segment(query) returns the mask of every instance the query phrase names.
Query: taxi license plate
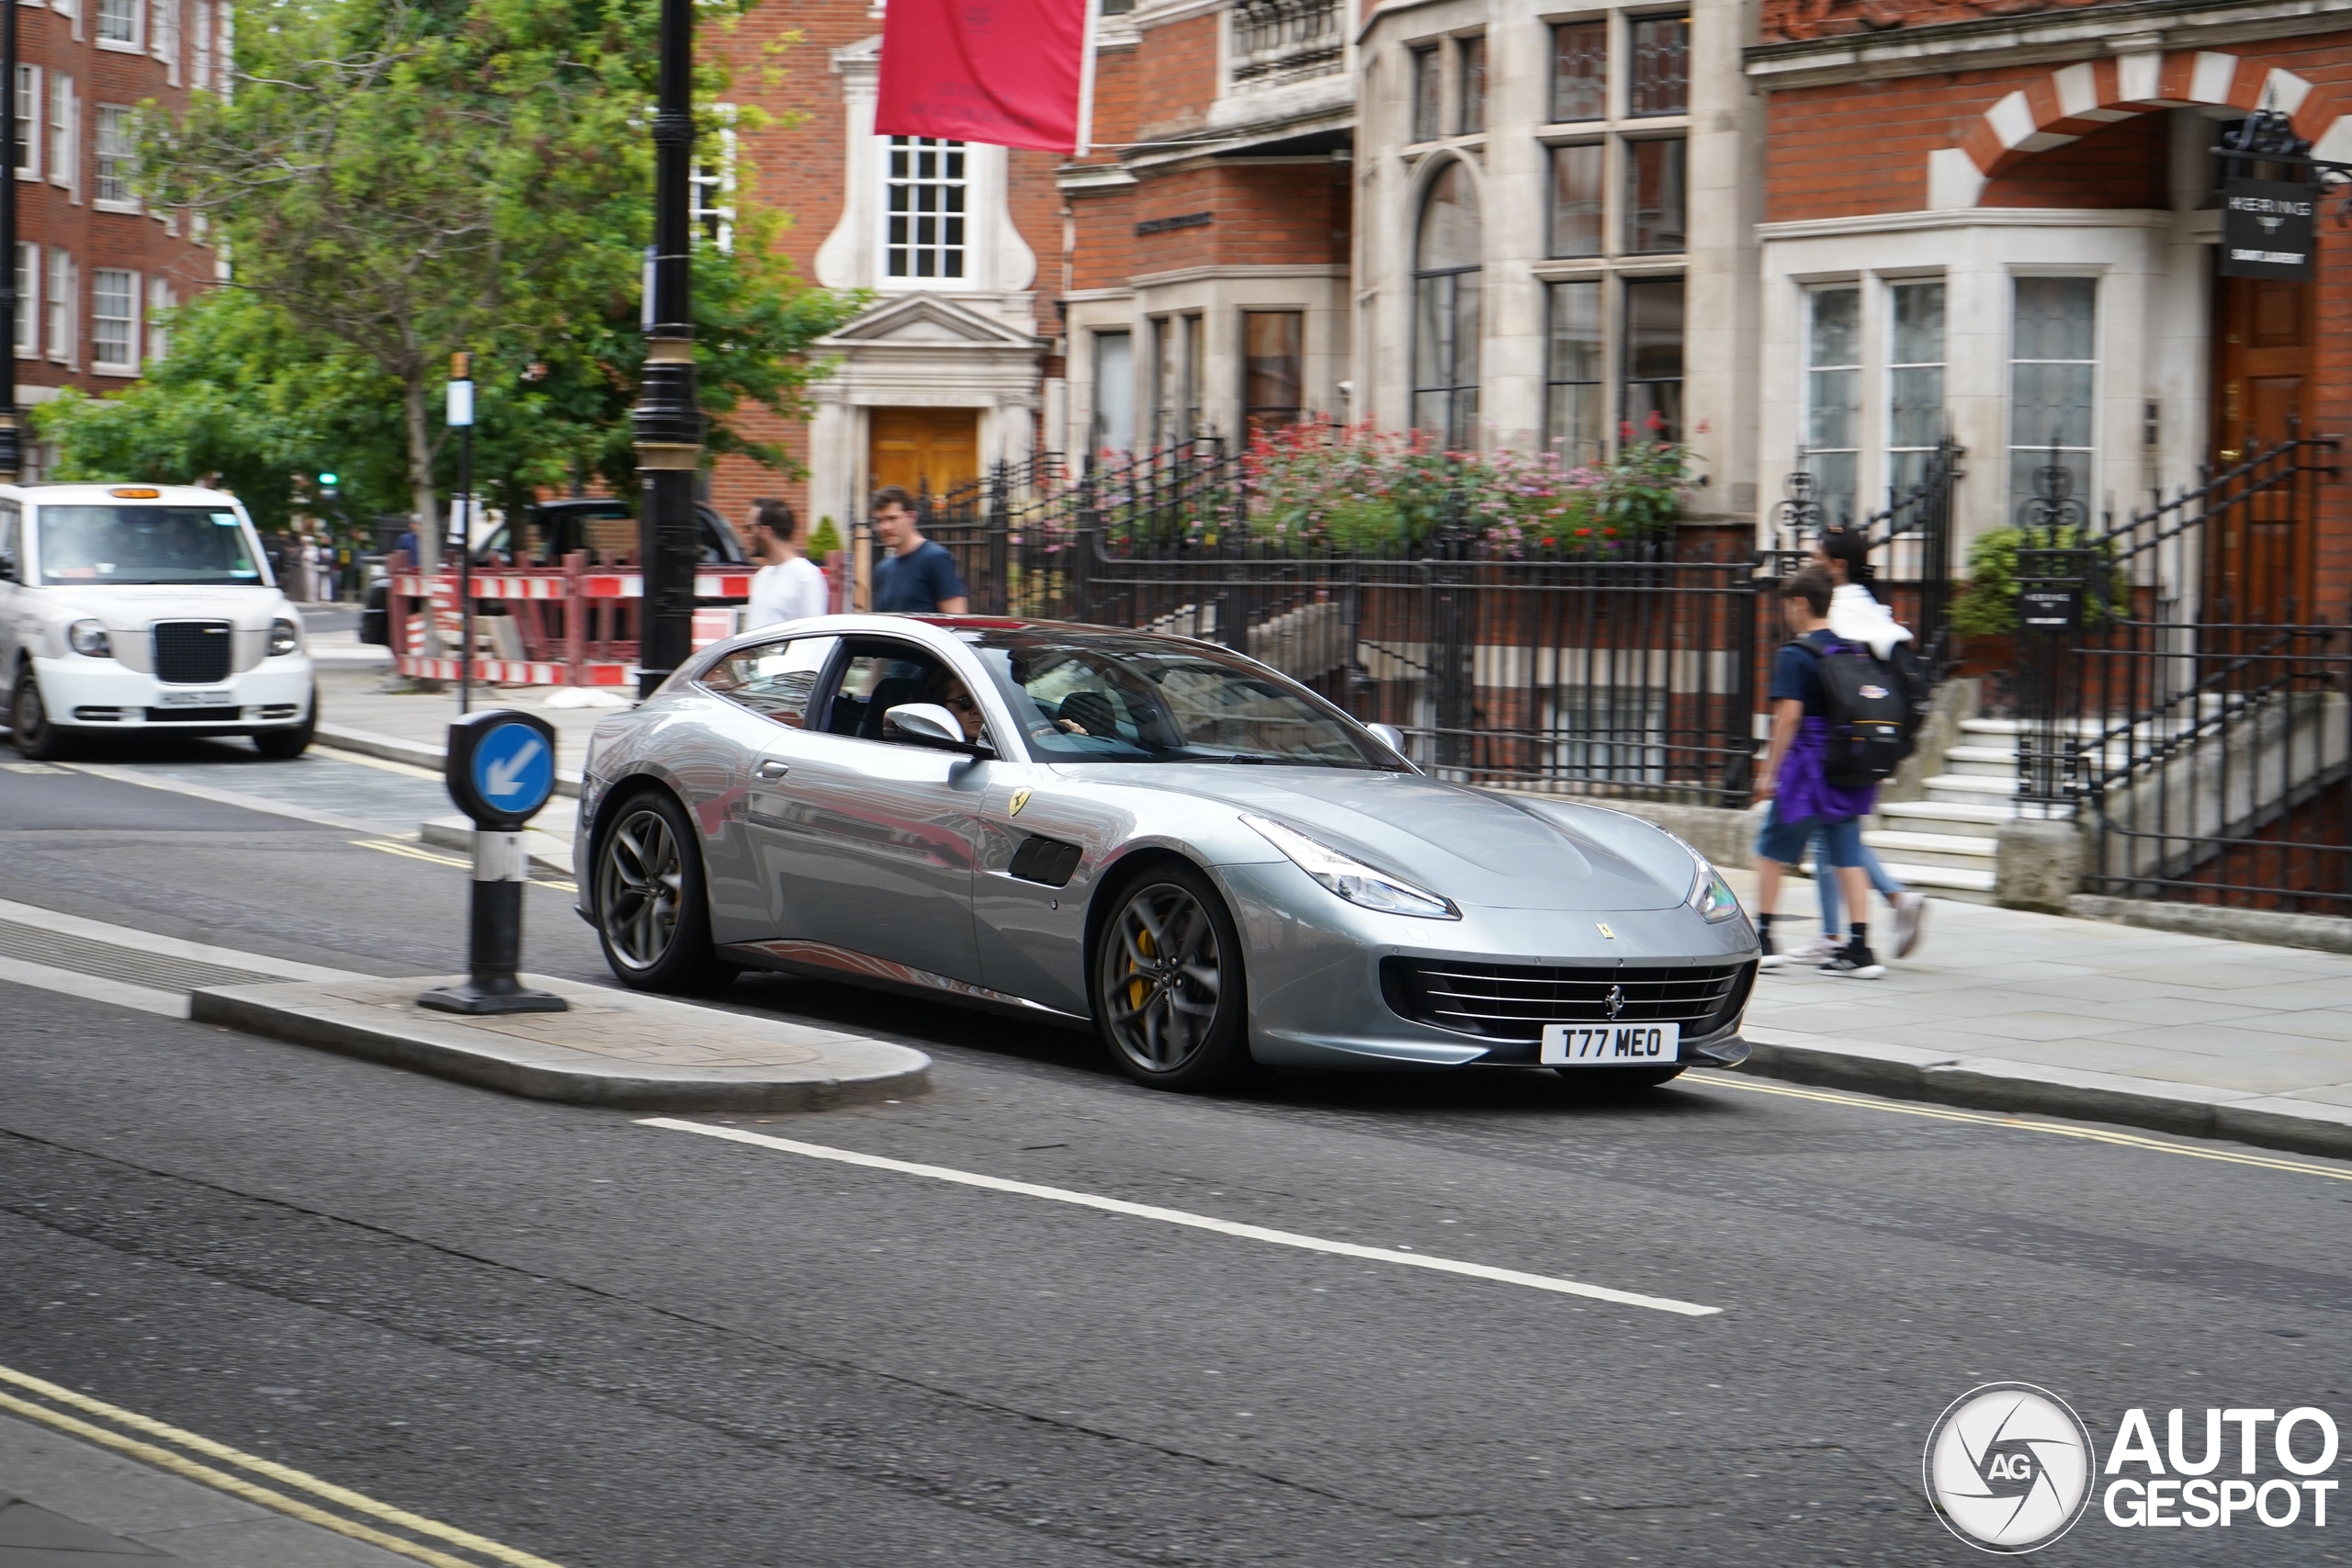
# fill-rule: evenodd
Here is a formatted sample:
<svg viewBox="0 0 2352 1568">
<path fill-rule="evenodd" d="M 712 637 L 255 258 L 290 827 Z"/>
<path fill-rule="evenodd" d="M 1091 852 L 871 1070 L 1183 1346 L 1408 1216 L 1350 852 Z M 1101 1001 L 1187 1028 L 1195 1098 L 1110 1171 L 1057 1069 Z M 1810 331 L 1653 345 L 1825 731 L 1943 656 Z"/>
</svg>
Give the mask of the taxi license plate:
<svg viewBox="0 0 2352 1568">
<path fill-rule="evenodd" d="M 230 688 L 168 691 L 159 694 L 156 705 L 164 707 L 207 707 L 230 705 L 233 700 L 233 693 Z"/>
<path fill-rule="evenodd" d="M 1548 1066 L 1630 1066 L 1678 1062 L 1679 1024 L 1661 1023 L 1577 1025 L 1547 1024 L 1543 1032 L 1540 1063 Z"/>
</svg>

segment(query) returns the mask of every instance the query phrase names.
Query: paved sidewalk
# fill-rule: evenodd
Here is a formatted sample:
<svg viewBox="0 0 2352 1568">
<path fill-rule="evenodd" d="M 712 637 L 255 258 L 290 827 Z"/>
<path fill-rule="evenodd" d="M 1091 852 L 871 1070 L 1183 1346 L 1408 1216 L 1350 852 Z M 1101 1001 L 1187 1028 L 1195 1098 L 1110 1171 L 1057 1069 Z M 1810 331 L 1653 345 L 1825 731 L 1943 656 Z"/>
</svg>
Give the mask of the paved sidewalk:
<svg viewBox="0 0 2352 1568">
<path fill-rule="evenodd" d="M 1951 1102 L 2104 1120 L 2326 1154 L 2352 1155 L 2352 956 L 2177 934 L 1962 903 L 1934 901 L 1921 949 L 1876 982 L 1828 976 L 1806 968 L 1761 975 L 1744 1033 L 1758 1046 L 1750 1071 Z M 1782 897 L 1782 917 L 1798 939 L 1814 931 L 1812 884 L 1794 880 Z M 1752 876 L 1730 872 L 1733 882 L 1752 904 Z"/>
<path fill-rule="evenodd" d="M 318 671 L 322 723 L 331 728 L 358 730 L 440 750 L 449 723 L 458 716 L 455 687 L 438 694 L 398 694 L 385 692 L 385 671 L 347 666 L 322 665 Z M 545 718 L 559 731 L 558 765 L 561 771 L 576 773 L 596 720 L 620 707 L 548 707 L 546 703 L 560 689 L 540 687 L 478 687 L 473 692 L 473 708 L 521 708 Z"/>
</svg>

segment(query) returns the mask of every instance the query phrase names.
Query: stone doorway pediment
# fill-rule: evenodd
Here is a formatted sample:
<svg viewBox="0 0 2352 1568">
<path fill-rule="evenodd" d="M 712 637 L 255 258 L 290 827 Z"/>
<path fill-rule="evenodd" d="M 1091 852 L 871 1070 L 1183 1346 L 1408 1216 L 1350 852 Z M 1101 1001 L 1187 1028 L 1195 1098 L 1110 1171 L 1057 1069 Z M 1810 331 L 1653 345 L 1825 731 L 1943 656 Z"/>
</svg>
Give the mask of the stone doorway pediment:
<svg viewBox="0 0 2352 1568">
<path fill-rule="evenodd" d="M 1035 353 L 1040 340 L 941 294 L 915 293 L 885 302 L 819 342 L 818 347 L 844 351 L 888 346 L 915 348 L 1014 349 Z"/>
</svg>

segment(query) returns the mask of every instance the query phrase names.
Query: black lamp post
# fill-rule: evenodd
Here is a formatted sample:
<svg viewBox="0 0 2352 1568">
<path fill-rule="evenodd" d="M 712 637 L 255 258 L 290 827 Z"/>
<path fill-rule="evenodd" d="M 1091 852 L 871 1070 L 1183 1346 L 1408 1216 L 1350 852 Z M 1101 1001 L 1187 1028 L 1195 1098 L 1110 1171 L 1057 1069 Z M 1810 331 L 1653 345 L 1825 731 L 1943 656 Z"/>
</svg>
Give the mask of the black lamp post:
<svg viewBox="0 0 2352 1568">
<path fill-rule="evenodd" d="M 17 113 L 17 79 L 18 69 L 18 22 L 15 4 L 0 8 L 0 85 L 6 96 L 6 112 L 0 114 L 0 359 L 6 363 L 5 378 L 0 378 L 0 482 L 15 483 L 21 476 L 22 445 L 17 400 L 16 347 L 18 336 L 17 247 L 17 238 L 18 144 Z"/>
<path fill-rule="evenodd" d="M 640 615 L 639 695 L 650 695 L 689 654 L 696 557 L 695 492 L 705 425 L 696 393 L 690 305 L 694 33 L 693 0 L 662 0 L 659 102 L 652 130 L 656 157 L 654 248 L 646 363 L 633 423 L 643 491 L 639 553 L 644 589 Z"/>
</svg>

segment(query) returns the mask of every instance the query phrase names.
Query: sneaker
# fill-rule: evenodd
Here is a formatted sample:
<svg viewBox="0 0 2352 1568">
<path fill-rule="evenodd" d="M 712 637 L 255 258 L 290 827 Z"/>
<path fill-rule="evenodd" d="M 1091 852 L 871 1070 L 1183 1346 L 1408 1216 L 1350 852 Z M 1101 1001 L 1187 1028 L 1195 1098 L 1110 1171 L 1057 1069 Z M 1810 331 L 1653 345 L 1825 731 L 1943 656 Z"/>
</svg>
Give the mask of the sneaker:
<svg viewBox="0 0 2352 1568">
<path fill-rule="evenodd" d="M 1775 953 L 1768 944 L 1758 967 L 1768 970 L 1788 967 L 1817 966 L 1839 952 L 1839 945 L 1825 934 L 1816 932 L 1797 948 L 1787 953 Z"/>
<path fill-rule="evenodd" d="M 1928 904 L 1926 895 L 1914 891 L 1905 891 L 1896 895 L 1893 900 L 1895 918 L 1895 941 L 1894 954 L 1897 959 L 1906 959 L 1913 955 L 1921 942 Z"/>
<path fill-rule="evenodd" d="M 1886 971 L 1883 965 L 1877 961 L 1865 942 L 1849 942 L 1818 967 L 1821 973 L 1860 979 L 1872 980 L 1883 977 Z"/>
</svg>

